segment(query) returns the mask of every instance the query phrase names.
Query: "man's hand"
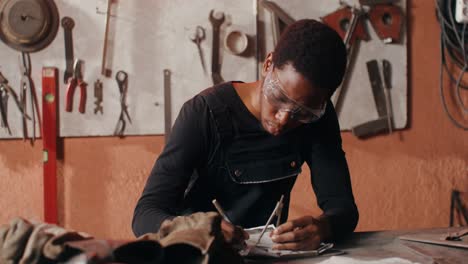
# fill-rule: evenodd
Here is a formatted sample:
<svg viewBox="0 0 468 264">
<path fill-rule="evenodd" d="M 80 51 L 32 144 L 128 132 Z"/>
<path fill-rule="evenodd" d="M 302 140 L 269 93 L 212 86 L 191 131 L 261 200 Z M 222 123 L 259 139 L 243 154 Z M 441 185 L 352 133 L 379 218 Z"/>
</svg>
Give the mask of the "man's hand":
<svg viewBox="0 0 468 264">
<path fill-rule="evenodd" d="M 289 221 L 281 225 L 274 231 L 270 234 L 272 241 L 276 243 L 273 249 L 282 250 L 312 250 L 317 249 L 322 241 L 329 238 L 331 233 L 329 224 L 327 218 L 323 216 L 317 219 L 311 216 L 304 216 L 290 221 Z"/>
<path fill-rule="evenodd" d="M 233 245 L 234 246 L 243 246 L 245 242 L 245 240 L 249 238 L 249 234 L 245 231 L 239 226 L 235 226 L 228 222 L 224 220 L 222 220 L 221 224 L 221 228 L 226 242 Z"/>
</svg>

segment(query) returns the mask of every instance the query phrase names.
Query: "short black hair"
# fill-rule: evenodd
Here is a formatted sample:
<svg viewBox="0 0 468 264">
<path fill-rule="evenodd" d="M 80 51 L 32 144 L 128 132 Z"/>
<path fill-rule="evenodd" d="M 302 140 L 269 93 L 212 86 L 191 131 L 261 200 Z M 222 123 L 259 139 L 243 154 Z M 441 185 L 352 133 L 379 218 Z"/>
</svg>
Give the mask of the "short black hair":
<svg viewBox="0 0 468 264">
<path fill-rule="evenodd" d="M 293 67 L 309 81 L 314 85 L 320 88 L 329 90 L 330 97 L 342 81 L 345 72 L 347 61 L 347 52 L 343 41 L 336 31 L 321 22 L 311 19 L 301 19 L 285 28 L 275 48 L 272 59 L 275 66 L 281 69 L 285 64 L 291 63 Z"/>
</svg>

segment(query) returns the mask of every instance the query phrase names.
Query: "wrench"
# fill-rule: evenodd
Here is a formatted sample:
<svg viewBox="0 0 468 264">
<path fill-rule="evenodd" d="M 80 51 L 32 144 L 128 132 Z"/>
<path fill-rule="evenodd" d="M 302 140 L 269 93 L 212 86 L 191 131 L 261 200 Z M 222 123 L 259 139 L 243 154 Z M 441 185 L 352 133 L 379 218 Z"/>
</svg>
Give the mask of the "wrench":
<svg viewBox="0 0 468 264">
<path fill-rule="evenodd" d="M 73 73 L 74 54 L 73 51 L 73 44 L 72 29 L 74 28 L 75 24 L 74 20 L 72 18 L 68 17 L 63 17 L 61 21 L 61 24 L 64 30 L 65 49 L 66 65 L 66 69 L 64 75 L 64 83 L 67 84 L 70 77 L 72 77 Z"/>
<path fill-rule="evenodd" d="M 220 67 L 221 67 L 219 58 L 220 44 L 220 27 L 223 23 L 225 19 L 225 17 L 224 13 L 222 13 L 222 17 L 218 19 L 214 17 L 214 10 L 211 10 L 210 13 L 209 17 L 210 23 L 211 23 L 213 28 L 212 41 L 212 63 L 211 67 L 213 84 L 215 85 L 223 82 L 224 81 L 222 77 L 221 76 Z"/>
<path fill-rule="evenodd" d="M 206 68 L 203 53 L 201 46 L 201 42 L 205 39 L 205 30 L 203 27 L 199 26 L 197 26 L 193 36 L 191 38 L 192 42 L 194 42 L 197 46 L 199 55 L 204 73 L 206 74 Z"/>
</svg>

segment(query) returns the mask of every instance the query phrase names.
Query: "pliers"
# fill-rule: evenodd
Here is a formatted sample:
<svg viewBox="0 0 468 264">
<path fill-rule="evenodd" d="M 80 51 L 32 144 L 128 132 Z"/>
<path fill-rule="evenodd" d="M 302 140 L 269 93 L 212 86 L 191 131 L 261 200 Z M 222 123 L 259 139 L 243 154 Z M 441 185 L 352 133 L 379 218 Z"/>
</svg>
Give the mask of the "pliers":
<svg viewBox="0 0 468 264">
<path fill-rule="evenodd" d="M 2 120 L 2 122 L 5 126 L 7 129 L 9 134 L 11 135 L 11 131 L 8 123 L 7 116 L 7 105 L 6 103 L 8 99 L 8 98 L 10 94 L 13 98 L 16 105 L 24 118 L 31 120 L 31 119 L 25 112 L 21 105 L 21 103 L 17 95 L 13 89 L 13 88 L 8 85 L 8 80 L 4 77 L 2 73 L 0 71 L 0 97 L 2 100 L 0 103 L 0 112 Z"/>
<path fill-rule="evenodd" d="M 85 113 L 86 101 L 87 94 L 86 90 L 87 86 L 87 83 L 83 81 L 82 71 L 82 67 L 83 61 L 78 59 L 74 61 L 73 71 L 73 75 L 68 81 L 68 86 L 66 96 L 66 112 L 72 112 L 73 104 L 74 93 L 77 86 L 80 88 L 80 94 L 79 113 Z"/>
<path fill-rule="evenodd" d="M 31 144 L 33 144 L 35 140 L 36 134 L 35 135 L 36 127 L 36 115 L 39 126 L 39 130 L 42 130 L 39 108 L 35 91 L 34 84 L 31 77 L 31 64 L 30 57 L 29 53 L 23 52 L 21 53 L 20 68 L 22 74 L 20 88 L 20 94 L 21 108 L 24 112 L 23 113 L 22 125 L 23 129 L 23 139 L 26 139 L 28 136 L 26 118 L 27 120 L 27 115 L 25 114 L 27 110 L 26 99 L 28 91 L 30 95 L 31 108 L 32 114 L 32 133 Z"/>
</svg>

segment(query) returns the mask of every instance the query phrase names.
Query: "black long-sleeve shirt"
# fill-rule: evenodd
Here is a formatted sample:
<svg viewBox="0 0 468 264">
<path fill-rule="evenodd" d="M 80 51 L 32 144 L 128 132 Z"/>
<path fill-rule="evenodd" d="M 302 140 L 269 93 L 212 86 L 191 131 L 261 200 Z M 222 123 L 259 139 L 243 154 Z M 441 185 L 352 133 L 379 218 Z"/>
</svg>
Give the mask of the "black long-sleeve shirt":
<svg viewBox="0 0 468 264">
<path fill-rule="evenodd" d="M 156 232 L 164 220 L 182 214 L 184 210 L 183 206 L 186 192 L 194 171 L 201 174 L 205 172 L 204 168 L 211 162 L 219 142 L 215 121 L 208 105 L 201 95 L 197 95 L 184 104 L 175 122 L 171 134 L 163 151 L 155 163 L 142 194 L 136 206 L 132 225 L 134 233 L 138 236 L 150 232 Z M 353 231 L 358 221 L 358 212 L 354 201 L 346 159 L 342 150 L 340 132 L 337 117 L 331 103 L 328 104 L 325 115 L 317 122 L 299 127 L 283 136 L 275 137 L 264 131 L 259 121 L 251 114 L 237 94 L 231 83 L 227 83 L 224 91 L 224 97 L 228 98 L 226 106 L 230 111 L 230 120 L 236 129 L 237 137 L 242 139 L 242 135 L 255 135 L 255 142 L 261 142 L 270 140 L 290 142 L 292 139 L 300 141 L 301 155 L 311 170 L 311 181 L 319 206 L 329 218 L 333 237 L 338 238 Z M 266 206 L 254 205 L 266 199 L 272 206 L 277 200 L 271 196 L 252 198 L 245 198 L 229 189 L 223 190 L 225 185 L 231 184 L 206 182 L 215 189 L 216 195 L 222 196 L 232 195 L 232 201 L 241 201 L 236 206 L 234 202 L 226 206 L 240 207 L 251 208 L 247 215 L 254 213 L 262 214 L 263 219 L 271 213 L 271 207 L 262 212 L 258 209 Z M 262 223 L 245 220 L 242 214 L 236 224 L 241 224 L 245 227 Z M 289 193 L 293 183 L 284 182 L 283 186 Z M 249 155 L 250 151 L 249 147 L 244 147 L 242 155 Z M 245 185 L 234 185 L 234 188 L 246 188 Z M 193 208 L 197 210 L 210 210 L 206 203 L 205 209 Z M 277 187 L 271 186 L 266 186 L 270 189 Z"/>
</svg>

